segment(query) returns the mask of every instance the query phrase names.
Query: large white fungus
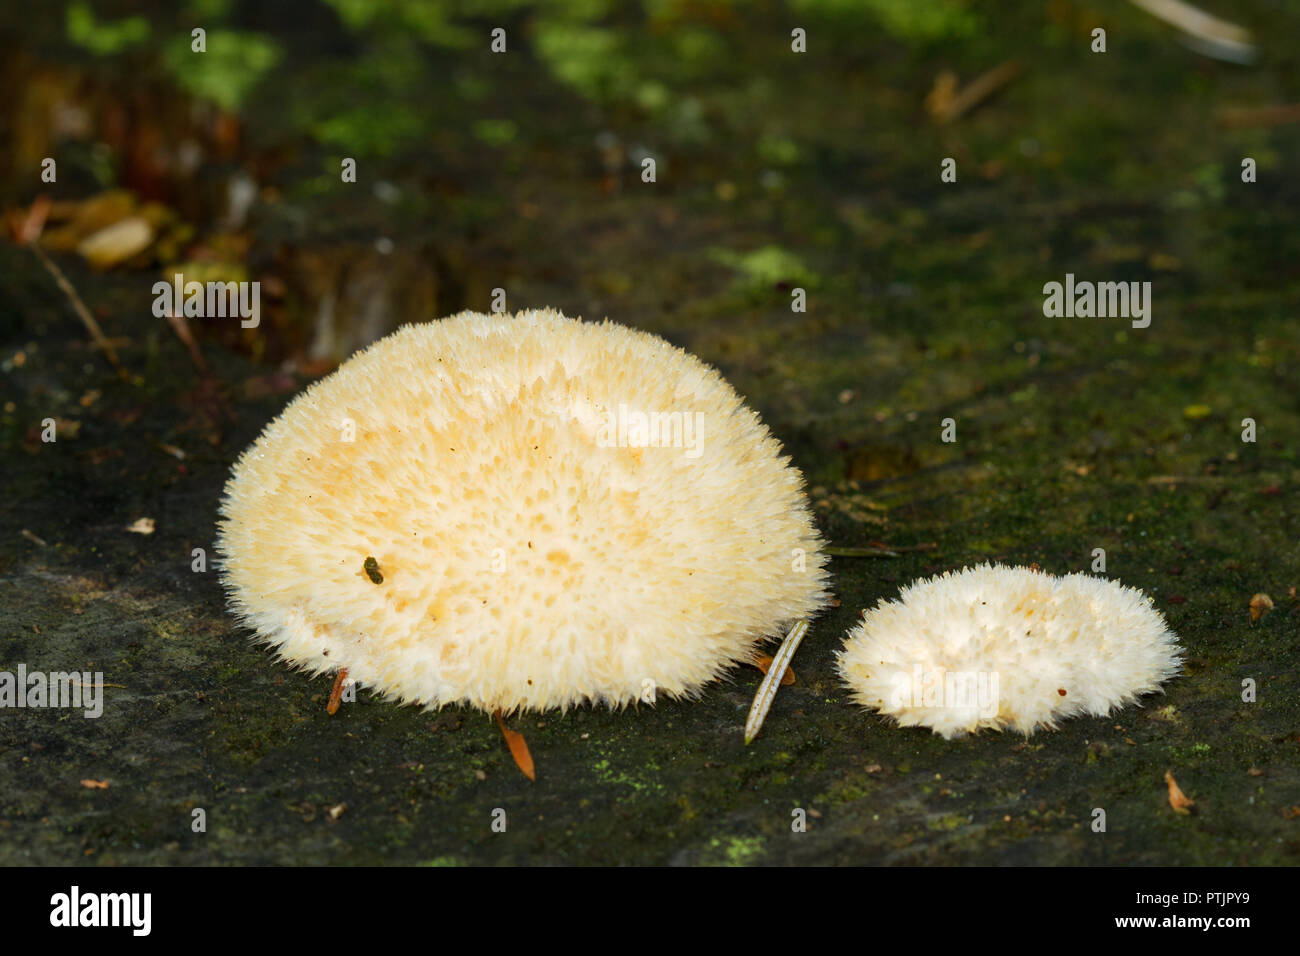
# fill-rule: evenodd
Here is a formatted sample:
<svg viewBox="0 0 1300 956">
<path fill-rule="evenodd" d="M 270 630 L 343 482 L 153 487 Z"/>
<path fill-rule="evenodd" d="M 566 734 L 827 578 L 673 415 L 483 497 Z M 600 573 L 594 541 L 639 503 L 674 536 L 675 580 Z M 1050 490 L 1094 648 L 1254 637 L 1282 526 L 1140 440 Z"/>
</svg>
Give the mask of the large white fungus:
<svg viewBox="0 0 1300 956">
<path fill-rule="evenodd" d="M 611 323 L 585 323 L 548 310 L 491 316 L 471 313 L 403 328 L 360 353 L 297 397 L 240 458 L 225 490 L 219 541 L 223 579 L 234 613 L 285 659 L 316 674 L 346 669 L 350 678 L 393 698 L 433 706 L 461 703 L 491 711 L 561 708 L 587 701 L 621 705 L 662 695 L 693 695 L 735 663 L 752 660 L 761 642 L 820 609 L 827 600 L 823 554 L 797 471 L 758 417 L 715 370 L 660 338 Z"/>
</svg>

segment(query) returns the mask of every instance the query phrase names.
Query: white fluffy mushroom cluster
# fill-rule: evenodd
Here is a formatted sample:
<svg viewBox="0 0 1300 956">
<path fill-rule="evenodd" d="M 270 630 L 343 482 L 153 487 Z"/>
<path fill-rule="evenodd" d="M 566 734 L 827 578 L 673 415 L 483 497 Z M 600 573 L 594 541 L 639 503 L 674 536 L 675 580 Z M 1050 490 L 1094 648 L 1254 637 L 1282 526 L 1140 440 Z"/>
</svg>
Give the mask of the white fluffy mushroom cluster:
<svg viewBox="0 0 1300 956">
<path fill-rule="evenodd" d="M 1103 715 L 1158 688 L 1179 670 L 1182 655 L 1176 638 L 1144 592 L 1109 580 L 1077 573 L 1060 577 L 1030 569 L 987 564 L 914 582 L 894 601 L 882 601 L 851 629 L 838 656 L 838 668 L 856 702 L 895 719 L 901 726 L 926 726 L 947 739 L 984 729 L 1013 729 L 1027 734 L 1079 714 Z"/>
</svg>

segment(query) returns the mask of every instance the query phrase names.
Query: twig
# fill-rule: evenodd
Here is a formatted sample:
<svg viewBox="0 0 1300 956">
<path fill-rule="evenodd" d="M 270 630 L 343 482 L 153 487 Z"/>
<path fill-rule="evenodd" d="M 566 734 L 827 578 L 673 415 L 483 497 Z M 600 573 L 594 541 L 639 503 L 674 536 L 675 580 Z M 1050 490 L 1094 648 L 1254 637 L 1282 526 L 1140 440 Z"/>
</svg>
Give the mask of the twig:
<svg viewBox="0 0 1300 956">
<path fill-rule="evenodd" d="M 823 548 L 824 552 L 833 557 L 899 557 L 902 553 L 930 551 L 937 548 L 937 542 L 932 542 L 909 546 L 895 546 L 862 548 L 830 546 Z"/>
<path fill-rule="evenodd" d="M 942 96 L 932 104 L 932 113 L 936 122 L 943 124 L 954 121 L 977 106 L 1012 81 L 1020 74 L 1022 67 L 1017 61 L 1012 60 L 1003 63 L 979 76 L 950 99 Z"/>
<path fill-rule="evenodd" d="M 169 323 L 187 349 L 193 363 L 200 372 L 206 374 L 207 368 L 196 341 L 183 315 L 178 314 L 172 310 L 168 310 L 166 317 Z"/>
<path fill-rule="evenodd" d="M 1225 108 L 1216 113 L 1216 120 L 1225 127 L 1234 128 L 1268 127 L 1300 122 L 1300 104 L 1288 104 L 1253 108 Z"/>
<path fill-rule="evenodd" d="M 27 245 L 45 267 L 72 305 L 74 310 L 90 334 L 95 343 L 105 355 L 121 379 L 129 381 L 129 374 L 120 361 L 113 346 L 105 336 L 101 328 L 65 275 L 37 243 L 33 242 Z"/>
<path fill-rule="evenodd" d="M 330 715 L 334 715 L 338 710 L 342 701 L 342 697 L 348 678 L 348 669 L 344 668 L 340 668 L 337 673 L 327 705 L 326 712 Z"/>
</svg>

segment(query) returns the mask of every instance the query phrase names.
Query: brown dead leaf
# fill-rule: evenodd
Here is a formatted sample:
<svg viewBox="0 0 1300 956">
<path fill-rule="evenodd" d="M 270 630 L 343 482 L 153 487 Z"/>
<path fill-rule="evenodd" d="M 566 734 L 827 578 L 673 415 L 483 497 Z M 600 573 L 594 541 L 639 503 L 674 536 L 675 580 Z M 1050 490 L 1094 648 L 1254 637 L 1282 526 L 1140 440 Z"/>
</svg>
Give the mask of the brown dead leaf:
<svg viewBox="0 0 1300 956">
<path fill-rule="evenodd" d="M 1267 593 L 1260 592 L 1254 595 L 1250 600 L 1249 607 L 1251 622 L 1254 623 L 1258 621 L 1266 614 L 1274 608 L 1274 603 L 1271 598 Z"/>
<path fill-rule="evenodd" d="M 48 209 L 48 220 L 51 225 L 61 223 L 57 227 L 45 229 L 42 236 L 42 245 L 53 251 L 71 251 L 89 236 L 108 228 L 134 214 L 137 206 L 134 195 L 125 190 L 111 190 L 83 200 L 53 202 Z"/>
<path fill-rule="evenodd" d="M 110 785 L 109 781 L 104 781 L 86 778 L 80 781 L 81 786 L 88 789 L 108 789 Z"/>
<path fill-rule="evenodd" d="M 1170 771 L 1167 770 L 1164 776 L 1164 780 L 1168 787 L 1168 797 L 1171 808 L 1177 813 L 1185 815 L 1190 814 L 1195 802 L 1184 794 Z"/>
</svg>

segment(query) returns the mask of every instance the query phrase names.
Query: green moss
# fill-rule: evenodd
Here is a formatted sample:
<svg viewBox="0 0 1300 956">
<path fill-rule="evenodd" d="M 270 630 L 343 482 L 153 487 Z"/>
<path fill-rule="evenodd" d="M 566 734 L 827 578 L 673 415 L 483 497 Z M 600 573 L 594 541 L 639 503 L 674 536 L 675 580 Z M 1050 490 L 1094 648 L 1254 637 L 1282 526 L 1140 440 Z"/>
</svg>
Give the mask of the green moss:
<svg viewBox="0 0 1300 956">
<path fill-rule="evenodd" d="M 275 40 L 262 34 L 221 29 L 207 31 L 204 53 L 192 49 L 193 39 L 188 35 L 177 36 L 164 48 L 164 63 L 176 84 L 196 96 L 213 101 L 230 112 L 238 109 L 252 90 L 263 80 L 281 57 L 281 47 Z"/>
<path fill-rule="evenodd" d="M 133 16 L 111 21 L 107 20 L 97 20 L 89 4 L 79 0 L 68 5 L 66 12 L 66 32 L 70 41 L 98 55 L 112 55 L 142 44 L 148 40 L 150 35 L 149 21 L 143 16 Z"/>
</svg>

